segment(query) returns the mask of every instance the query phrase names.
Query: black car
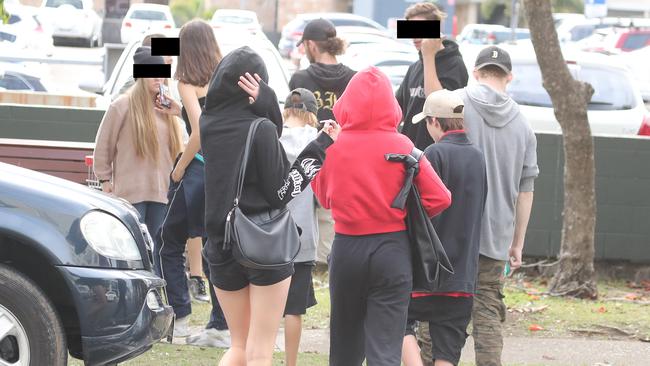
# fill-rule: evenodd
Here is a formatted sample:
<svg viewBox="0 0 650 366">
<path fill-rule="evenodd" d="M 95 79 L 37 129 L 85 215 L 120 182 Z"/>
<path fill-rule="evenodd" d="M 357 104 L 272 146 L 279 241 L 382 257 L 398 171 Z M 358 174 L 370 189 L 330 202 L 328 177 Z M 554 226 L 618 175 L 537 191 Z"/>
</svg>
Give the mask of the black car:
<svg viewBox="0 0 650 366">
<path fill-rule="evenodd" d="M 86 365 L 112 365 L 140 355 L 161 339 L 170 336 L 173 329 L 173 312 L 167 302 L 164 290 L 165 282 L 153 273 L 150 257 L 151 239 L 136 210 L 126 202 L 78 184 L 12 165 L 0 163 L 0 365 L 14 365 L 57 366 L 66 364 L 68 355 L 84 360 Z"/>
</svg>

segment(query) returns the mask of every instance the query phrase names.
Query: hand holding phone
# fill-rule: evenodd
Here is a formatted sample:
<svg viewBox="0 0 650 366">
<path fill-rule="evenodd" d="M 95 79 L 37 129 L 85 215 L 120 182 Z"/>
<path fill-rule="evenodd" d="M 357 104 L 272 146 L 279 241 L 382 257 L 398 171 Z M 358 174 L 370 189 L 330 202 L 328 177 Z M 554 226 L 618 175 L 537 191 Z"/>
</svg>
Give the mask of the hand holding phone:
<svg viewBox="0 0 650 366">
<path fill-rule="evenodd" d="M 162 83 L 159 84 L 159 89 L 158 100 L 161 106 L 162 106 L 168 109 L 171 108 L 171 102 L 166 96 L 166 86 Z"/>
</svg>

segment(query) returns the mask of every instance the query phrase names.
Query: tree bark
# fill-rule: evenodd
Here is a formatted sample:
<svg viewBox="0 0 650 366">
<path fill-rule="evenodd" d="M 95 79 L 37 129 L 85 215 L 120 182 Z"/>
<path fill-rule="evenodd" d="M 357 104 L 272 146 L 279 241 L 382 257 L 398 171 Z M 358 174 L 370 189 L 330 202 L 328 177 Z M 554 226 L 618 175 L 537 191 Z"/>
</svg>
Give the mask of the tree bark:
<svg viewBox="0 0 650 366">
<path fill-rule="evenodd" d="M 587 298 L 596 298 L 597 294 L 594 267 L 596 209 L 595 200 L 595 169 L 592 137 L 587 115 L 587 108 L 594 91 L 591 85 L 573 79 L 563 57 L 552 18 L 551 0 L 525 0 L 525 14 L 529 25 L 532 41 L 543 78 L 543 84 L 553 103 L 555 114 L 563 132 L 564 162 L 564 202 L 562 238 L 558 271 L 550 282 L 550 293 Z"/>
</svg>

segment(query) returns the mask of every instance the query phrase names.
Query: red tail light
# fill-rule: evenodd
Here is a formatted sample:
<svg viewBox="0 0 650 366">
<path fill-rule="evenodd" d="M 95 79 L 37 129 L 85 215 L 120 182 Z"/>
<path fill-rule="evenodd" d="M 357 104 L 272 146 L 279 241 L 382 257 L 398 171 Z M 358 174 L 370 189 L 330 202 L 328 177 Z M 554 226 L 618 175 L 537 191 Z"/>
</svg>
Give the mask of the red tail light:
<svg viewBox="0 0 650 366">
<path fill-rule="evenodd" d="M 644 118 L 641 126 L 638 132 L 638 135 L 643 136 L 650 136 L 650 114 L 646 114 Z"/>
<path fill-rule="evenodd" d="M 129 22 L 125 22 L 124 26 L 128 28 L 132 27 L 132 24 Z"/>
<path fill-rule="evenodd" d="M 166 29 L 170 29 L 173 27 L 169 24 L 167 24 L 163 27 Z"/>
</svg>

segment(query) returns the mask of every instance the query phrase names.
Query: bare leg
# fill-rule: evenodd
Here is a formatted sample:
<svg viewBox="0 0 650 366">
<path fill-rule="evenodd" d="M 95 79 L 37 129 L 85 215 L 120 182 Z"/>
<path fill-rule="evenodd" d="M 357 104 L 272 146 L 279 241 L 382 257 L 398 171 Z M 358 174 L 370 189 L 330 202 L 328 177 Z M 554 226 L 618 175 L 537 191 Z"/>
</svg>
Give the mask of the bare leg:
<svg viewBox="0 0 650 366">
<path fill-rule="evenodd" d="M 224 291 L 215 287 L 215 291 L 223 311 L 230 331 L 231 339 L 231 347 L 221 359 L 219 366 L 247 366 L 246 359 L 246 350 L 250 319 L 251 310 L 250 305 L 250 286 L 238 291 Z"/>
<path fill-rule="evenodd" d="M 247 366 L 271 366 L 276 337 L 285 307 L 289 288 L 290 287 L 291 277 L 290 277 L 278 283 L 270 286 L 250 286 L 250 323 L 247 342 L 246 353 Z"/>
<path fill-rule="evenodd" d="M 202 265 L 203 264 L 202 257 L 202 237 L 197 237 L 195 238 L 191 238 L 187 240 L 187 247 L 188 257 L 190 272 L 190 277 L 202 277 L 204 272 Z"/>
<path fill-rule="evenodd" d="M 297 366 L 297 359 L 299 350 L 299 346 L 301 337 L 302 325 L 302 317 L 299 315 L 285 315 L 285 342 L 286 364 L 288 366 Z"/>
<path fill-rule="evenodd" d="M 420 354 L 420 349 L 418 345 L 417 340 L 414 335 L 408 335 L 404 337 L 402 355 L 402 361 L 405 366 L 424 366 Z"/>
</svg>

